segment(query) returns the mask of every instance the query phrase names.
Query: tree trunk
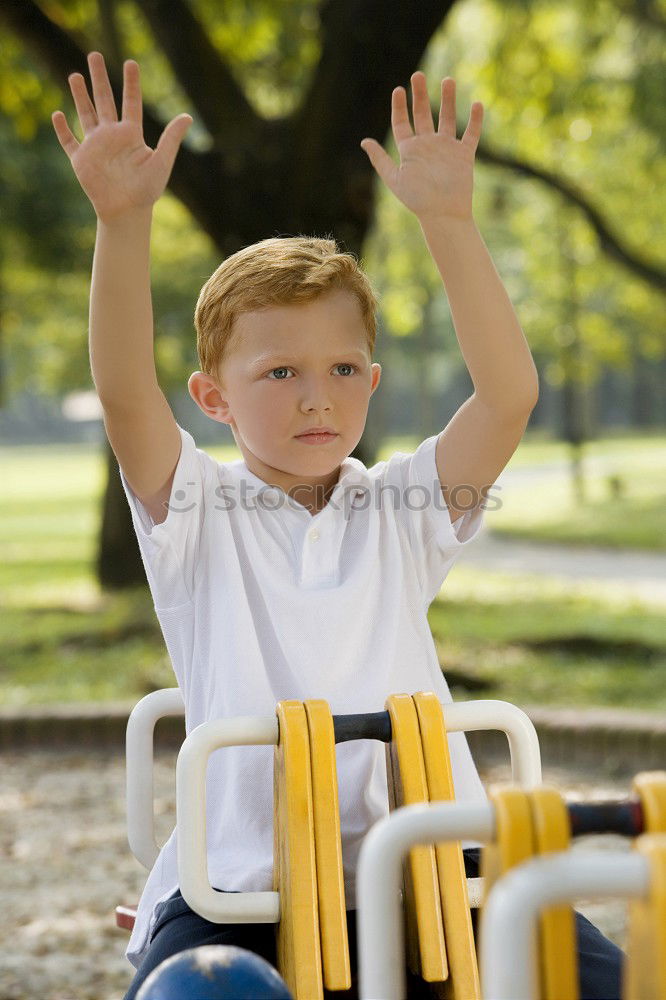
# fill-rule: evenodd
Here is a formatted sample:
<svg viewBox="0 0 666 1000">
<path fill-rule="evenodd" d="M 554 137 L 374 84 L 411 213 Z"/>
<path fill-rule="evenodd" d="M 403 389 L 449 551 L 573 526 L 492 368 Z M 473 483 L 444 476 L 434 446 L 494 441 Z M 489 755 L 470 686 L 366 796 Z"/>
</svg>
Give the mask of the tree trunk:
<svg viewBox="0 0 666 1000">
<path fill-rule="evenodd" d="M 418 344 L 417 366 L 418 376 L 418 384 L 417 388 L 419 409 L 419 437 L 421 441 L 435 433 L 434 424 L 434 405 L 431 374 L 432 359 L 432 316 L 433 296 L 429 295 L 423 311 L 422 320 Z"/>
<path fill-rule="evenodd" d="M 121 590 L 147 582 L 144 568 L 132 521 L 130 508 L 122 486 L 116 457 L 107 440 L 105 446 L 107 470 L 107 487 L 104 493 L 96 568 L 100 586 L 105 590 Z"/>
<path fill-rule="evenodd" d="M 565 311 L 560 329 L 560 340 L 562 348 L 562 364 L 564 375 L 562 394 L 563 437 L 570 445 L 570 465 L 573 496 L 575 504 L 583 504 L 585 500 L 585 487 L 583 463 L 583 445 L 588 436 L 587 431 L 585 405 L 586 401 L 581 369 L 582 349 L 578 325 L 578 307 L 576 283 L 576 263 L 573 250 L 565 224 L 567 213 L 564 207 L 559 216 L 559 241 L 566 293 L 563 298 Z"/>
<path fill-rule="evenodd" d="M 641 353 L 639 345 L 634 340 L 631 350 L 631 425 L 638 427 L 648 427 L 656 423 L 654 416 L 654 404 L 653 365 Z"/>
</svg>

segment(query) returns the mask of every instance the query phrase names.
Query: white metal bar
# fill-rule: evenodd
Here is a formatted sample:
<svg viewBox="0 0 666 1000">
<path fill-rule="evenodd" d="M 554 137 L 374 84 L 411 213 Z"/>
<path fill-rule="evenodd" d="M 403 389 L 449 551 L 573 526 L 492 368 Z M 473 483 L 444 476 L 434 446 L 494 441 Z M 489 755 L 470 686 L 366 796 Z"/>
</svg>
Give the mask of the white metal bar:
<svg viewBox="0 0 666 1000">
<path fill-rule="evenodd" d="M 512 774 L 512 780 L 527 789 L 542 784 L 542 773 L 540 749 L 536 729 L 526 713 L 513 704 L 499 700 L 488 699 L 442 704 L 445 725 L 448 732 L 498 729 L 506 733 L 509 744 Z"/>
<path fill-rule="evenodd" d="M 537 1000 L 539 995 L 536 945 L 537 923 L 541 910 L 545 907 L 571 901 L 580 896 L 602 899 L 618 896 L 636 898 L 644 896 L 649 892 L 649 865 L 646 858 L 634 852 L 567 850 L 531 859 L 512 869 L 493 886 L 483 911 L 480 933 L 480 971 L 483 1000 Z"/>
<path fill-rule="evenodd" d="M 404 856 L 413 845 L 472 839 L 487 842 L 495 837 L 494 807 L 491 802 L 479 803 L 438 802 L 402 806 L 378 821 L 365 836 L 360 849 L 356 878 L 358 963 L 360 1000 L 406 1000 L 405 950 L 401 908 L 401 890 Z"/>
<path fill-rule="evenodd" d="M 154 822 L 154 729 L 157 719 L 166 716 L 184 715 L 184 704 L 179 687 L 154 691 L 142 698 L 135 706 L 129 716 L 126 732 L 126 799 L 128 840 L 131 851 L 139 862 L 147 869 L 151 869 L 159 853 L 159 848 L 156 842 Z"/>
<path fill-rule="evenodd" d="M 270 891 L 229 893 L 216 892 L 209 882 L 207 858 L 206 813 L 206 771 L 209 754 L 222 747 L 277 744 L 279 736 L 277 715 L 269 717 L 238 717 L 214 720 L 196 727 L 185 740 L 178 755 L 176 773 L 178 875 L 181 894 L 190 907 L 208 920 L 221 923 L 277 923 L 279 919 L 279 893 Z"/>
</svg>

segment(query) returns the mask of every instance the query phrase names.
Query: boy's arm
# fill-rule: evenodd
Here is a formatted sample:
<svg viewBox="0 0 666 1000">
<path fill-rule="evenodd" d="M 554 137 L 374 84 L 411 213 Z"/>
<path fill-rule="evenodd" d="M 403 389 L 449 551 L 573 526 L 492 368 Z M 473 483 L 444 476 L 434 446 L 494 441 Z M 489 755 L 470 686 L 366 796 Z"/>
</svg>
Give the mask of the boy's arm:
<svg viewBox="0 0 666 1000">
<path fill-rule="evenodd" d="M 56 135 L 96 213 L 98 220 L 90 303 L 90 361 L 94 381 L 103 407 L 107 436 L 127 480 L 156 523 L 164 521 L 174 473 L 180 454 L 180 431 L 158 384 L 153 354 L 153 323 L 150 287 L 150 236 L 152 209 L 166 185 L 181 141 L 192 119 L 181 114 L 167 124 L 154 150 L 145 144 L 142 125 L 142 102 L 138 63 L 127 59 L 123 65 L 124 82 L 121 120 L 118 115 L 104 60 L 100 52 L 88 53 L 93 97 L 92 101 L 81 73 L 71 73 L 68 79 L 85 139 L 79 143 L 69 128 L 62 111 L 53 112 L 52 120 Z"/>
<path fill-rule="evenodd" d="M 150 236 L 152 213 L 150 209 L 136 211 L 108 222 L 98 221 L 91 287 L 89 345 L 92 376 L 103 408 L 105 429 L 111 446 L 130 486 L 156 523 L 164 522 L 181 445 L 180 432 L 167 401 L 158 384 L 154 361 L 152 308 L 150 288 Z"/>
<path fill-rule="evenodd" d="M 482 501 L 518 447 L 538 398 L 538 374 L 528 345 L 506 291 L 483 240 L 473 221 L 466 222 L 453 219 L 420 223 L 427 243 L 444 282 L 459 345 L 474 385 L 474 393 L 457 411 L 439 436 L 435 451 L 437 471 L 452 522 Z"/>
<path fill-rule="evenodd" d="M 483 108 L 480 102 L 473 103 L 468 125 L 460 142 L 456 137 L 455 81 L 448 77 L 441 81 L 441 103 L 438 128 L 435 132 L 424 73 L 416 72 L 411 76 L 414 129 L 410 123 L 405 90 L 398 86 L 392 93 L 391 124 L 401 160 L 398 167 L 375 139 L 364 139 L 361 144 L 378 173 L 396 196 L 416 215 L 445 286 L 460 347 L 474 385 L 474 394 L 462 405 L 439 436 L 436 448 L 437 473 L 452 522 L 480 503 L 518 446 L 538 397 L 538 375 L 528 345 L 503 285 L 472 216 L 473 167 L 480 136 Z"/>
</svg>

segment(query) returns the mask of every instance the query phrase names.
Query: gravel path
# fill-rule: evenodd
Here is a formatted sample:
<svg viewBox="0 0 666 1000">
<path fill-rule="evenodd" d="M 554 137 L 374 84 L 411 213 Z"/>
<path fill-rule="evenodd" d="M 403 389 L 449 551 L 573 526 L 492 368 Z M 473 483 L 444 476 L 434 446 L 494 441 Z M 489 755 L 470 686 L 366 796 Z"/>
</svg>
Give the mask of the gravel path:
<svg viewBox="0 0 666 1000">
<path fill-rule="evenodd" d="M 504 537 L 485 527 L 479 536 L 467 549 L 460 553 L 458 564 L 505 573 L 532 574 L 594 586 L 602 593 L 617 594 L 622 600 L 635 599 L 659 606 L 666 606 L 666 553 L 635 550 L 621 550 L 594 546 L 539 543 Z"/>
<path fill-rule="evenodd" d="M 147 874 L 129 852 L 125 835 L 124 760 L 117 754 L 65 752 L 44 753 L 4 754 L 1 759 L 3 780 L 0 791 L 0 900 L 6 919 L 0 956 L 0 997 L 4 1000 L 121 1000 L 134 972 L 124 957 L 127 933 L 116 928 L 113 911 L 116 904 L 136 902 Z M 558 786 L 570 799 L 594 800 L 627 796 L 631 781 L 595 779 L 544 767 L 544 781 Z M 172 827 L 175 808 L 175 753 L 156 754 L 155 782 L 158 842 L 163 843 Z M 578 900 L 575 906 L 621 947 L 625 947 L 626 904 L 620 900 L 600 903 Z M 629 849 L 629 842 L 620 836 L 584 837 L 575 842 L 580 847 L 602 846 L 612 849 Z M 507 767 L 481 771 L 484 781 L 508 780 Z"/>
<path fill-rule="evenodd" d="M 503 536 L 492 531 L 492 515 L 478 538 L 460 554 L 459 563 L 506 573 L 533 574 L 567 582 L 596 585 L 600 592 L 622 600 L 637 599 L 662 608 L 666 603 L 666 552 L 655 552 L 578 544 L 540 543 Z M 496 483 L 508 492 L 514 487 L 521 489 L 528 485 L 540 485 L 550 478 L 559 481 L 570 473 L 568 461 L 559 460 L 529 466 L 504 469 Z M 622 455 L 586 455 L 583 463 L 588 474 L 609 474 L 622 468 Z M 655 463 L 660 460 L 661 451 L 658 447 L 654 453 Z"/>
</svg>

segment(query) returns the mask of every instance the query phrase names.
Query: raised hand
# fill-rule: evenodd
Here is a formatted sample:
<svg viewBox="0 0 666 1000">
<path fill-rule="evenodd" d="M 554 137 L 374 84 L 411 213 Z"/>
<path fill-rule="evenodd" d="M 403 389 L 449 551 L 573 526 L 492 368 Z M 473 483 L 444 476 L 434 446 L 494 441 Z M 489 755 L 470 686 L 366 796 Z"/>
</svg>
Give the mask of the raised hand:
<svg viewBox="0 0 666 1000">
<path fill-rule="evenodd" d="M 400 156 L 400 165 L 396 166 L 390 156 L 375 139 L 365 139 L 360 143 L 378 174 L 400 201 L 423 221 L 438 218 L 472 219 L 473 171 L 475 156 L 481 133 L 483 110 L 481 102 L 473 102 L 467 127 L 460 141 L 456 137 L 455 80 L 448 76 L 441 82 L 441 101 L 438 130 L 434 128 L 425 75 L 419 71 L 411 76 L 414 129 L 410 123 L 405 89 L 397 86 L 392 93 L 391 121 L 393 134 Z"/>
<path fill-rule="evenodd" d="M 133 211 L 152 206 L 164 191 L 181 142 L 193 119 L 187 114 L 178 115 L 167 124 L 154 150 L 147 146 L 143 137 L 141 93 L 138 62 L 126 59 L 123 66 L 124 79 L 121 120 L 119 122 L 114 99 L 102 54 L 94 51 L 87 54 L 95 103 L 90 99 L 83 74 L 71 73 L 68 79 L 84 137 L 80 144 L 69 128 L 63 111 L 55 111 L 51 117 L 58 140 L 69 158 L 77 178 L 92 204 L 99 219 L 109 221 Z"/>
</svg>

